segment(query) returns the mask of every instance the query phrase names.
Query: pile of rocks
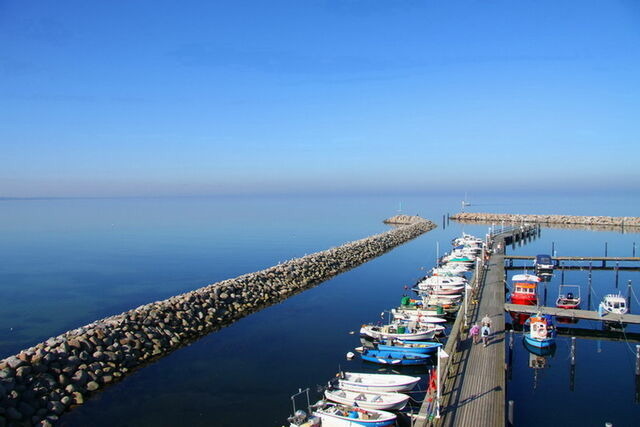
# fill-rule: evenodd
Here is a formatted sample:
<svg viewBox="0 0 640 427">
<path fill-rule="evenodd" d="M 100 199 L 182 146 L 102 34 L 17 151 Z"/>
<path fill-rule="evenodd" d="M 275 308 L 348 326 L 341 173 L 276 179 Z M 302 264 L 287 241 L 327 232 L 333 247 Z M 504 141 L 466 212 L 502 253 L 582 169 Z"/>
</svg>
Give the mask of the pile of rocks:
<svg viewBox="0 0 640 427">
<path fill-rule="evenodd" d="M 598 216 L 583 216 L 561 215 L 531 215 L 509 214 L 475 213 L 458 213 L 449 218 L 459 221 L 468 221 L 488 223 L 497 223 L 501 222 L 518 224 L 523 223 L 537 223 L 550 224 L 607 226 L 640 227 L 640 217 L 620 217 Z"/>
<path fill-rule="evenodd" d="M 109 317 L 49 339 L 16 355 L 0 361 L 0 427 L 17 425 L 51 425 L 56 423 L 62 413 L 76 405 L 80 405 L 93 393 L 122 378 L 133 370 L 199 338 L 269 305 L 276 303 L 376 257 L 434 228 L 436 224 L 420 218 L 415 220 L 409 225 L 323 251 L 297 258 L 267 269 L 226 280 L 165 300 L 147 304 L 121 314 Z"/>
<path fill-rule="evenodd" d="M 423 221 L 425 220 L 419 216 L 401 215 L 397 215 L 385 220 L 384 223 L 386 224 L 405 225 L 409 225 Z"/>
</svg>

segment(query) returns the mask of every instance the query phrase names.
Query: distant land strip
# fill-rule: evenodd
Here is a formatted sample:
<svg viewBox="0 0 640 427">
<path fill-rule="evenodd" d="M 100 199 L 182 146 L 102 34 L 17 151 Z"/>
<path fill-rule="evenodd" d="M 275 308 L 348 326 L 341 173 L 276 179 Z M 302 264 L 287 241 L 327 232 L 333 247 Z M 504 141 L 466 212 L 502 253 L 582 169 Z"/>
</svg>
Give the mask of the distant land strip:
<svg viewBox="0 0 640 427">
<path fill-rule="evenodd" d="M 511 214 L 475 213 L 471 213 L 465 212 L 452 215 L 450 219 L 462 222 L 490 223 L 499 223 L 503 221 L 507 224 L 534 223 L 560 225 L 606 226 L 629 227 L 640 227 L 640 217 L 622 217 L 598 216 L 549 215 Z"/>
<path fill-rule="evenodd" d="M 434 223 L 419 217 L 394 217 L 384 222 L 404 225 L 379 234 L 282 263 L 260 271 L 221 281 L 190 292 L 141 306 L 121 314 L 105 318 L 55 337 L 0 361 L 0 427 L 32 425 L 51 426 L 57 423 L 61 415 L 104 387 L 118 381 L 131 372 L 241 318 L 281 301 L 381 255 L 402 244 L 437 227 Z"/>
</svg>

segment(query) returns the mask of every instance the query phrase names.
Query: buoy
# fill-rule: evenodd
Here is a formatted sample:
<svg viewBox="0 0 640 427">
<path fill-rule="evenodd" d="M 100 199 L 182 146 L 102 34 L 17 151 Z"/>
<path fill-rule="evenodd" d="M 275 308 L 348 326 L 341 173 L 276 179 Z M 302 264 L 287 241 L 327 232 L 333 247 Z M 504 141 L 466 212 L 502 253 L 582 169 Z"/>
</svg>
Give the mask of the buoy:
<svg viewBox="0 0 640 427">
<path fill-rule="evenodd" d="M 355 355 L 356 354 L 352 352 L 348 352 L 346 355 L 347 360 L 352 360 Z"/>
</svg>

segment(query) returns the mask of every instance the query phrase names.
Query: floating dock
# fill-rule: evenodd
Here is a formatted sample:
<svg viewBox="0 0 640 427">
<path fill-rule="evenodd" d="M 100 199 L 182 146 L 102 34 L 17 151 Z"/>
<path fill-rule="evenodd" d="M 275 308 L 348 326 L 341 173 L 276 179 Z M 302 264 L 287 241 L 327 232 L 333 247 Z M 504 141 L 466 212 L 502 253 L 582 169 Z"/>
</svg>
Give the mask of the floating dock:
<svg viewBox="0 0 640 427">
<path fill-rule="evenodd" d="M 505 303 L 504 308 L 506 311 L 518 313 L 531 314 L 546 314 L 559 317 L 563 317 L 573 319 L 590 320 L 631 324 L 640 324 L 640 315 L 607 313 L 602 316 L 596 311 L 573 309 L 564 309 L 553 307 L 533 306 Z"/>
</svg>

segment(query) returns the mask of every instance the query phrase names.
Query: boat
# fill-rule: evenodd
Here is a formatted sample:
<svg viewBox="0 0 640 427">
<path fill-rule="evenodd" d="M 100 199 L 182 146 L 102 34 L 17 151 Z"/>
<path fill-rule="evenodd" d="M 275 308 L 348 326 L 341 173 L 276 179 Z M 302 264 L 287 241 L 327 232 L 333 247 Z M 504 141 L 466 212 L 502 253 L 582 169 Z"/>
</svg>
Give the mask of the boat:
<svg viewBox="0 0 640 427">
<path fill-rule="evenodd" d="M 519 274 L 513 276 L 512 280 L 513 284 L 513 289 L 511 293 L 511 301 L 513 304 L 530 305 L 537 305 L 538 301 L 537 294 L 537 284 L 541 280 L 538 276 L 530 274 Z"/>
<path fill-rule="evenodd" d="M 356 405 L 361 408 L 382 410 L 400 410 L 405 407 L 410 397 L 405 394 L 392 392 L 362 391 L 358 391 L 343 389 L 327 389 L 324 394 L 326 399 L 338 403 Z"/>
<path fill-rule="evenodd" d="M 338 387 L 342 389 L 374 391 L 383 392 L 400 392 L 412 390 L 420 380 L 422 378 L 413 376 L 394 374 L 357 373 L 357 372 L 341 372 L 337 375 L 338 381 Z"/>
<path fill-rule="evenodd" d="M 463 286 L 467 283 L 467 279 L 463 277 L 455 276 L 429 276 L 424 278 L 416 284 L 416 287 L 423 289 L 430 288 L 437 288 L 456 287 Z"/>
<path fill-rule="evenodd" d="M 553 270 L 555 266 L 555 262 L 550 255 L 540 254 L 535 257 L 534 262 L 534 266 L 537 271 L 542 270 Z"/>
<path fill-rule="evenodd" d="M 416 353 L 405 351 L 399 351 L 377 350 L 365 349 L 361 354 L 361 358 L 365 361 L 381 364 L 396 365 L 408 366 L 409 365 L 423 365 L 428 364 L 431 357 L 430 355 L 422 353 Z"/>
<path fill-rule="evenodd" d="M 405 351 L 426 354 L 430 354 L 436 351 L 439 347 L 443 347 L 441 343 L 425 341 L 413 341 L 393 340 L 389 340 L 382 343 L 377 343 L 377 349 L 379 350 L 394 351 L 401 352 Z"/>
<path fill-rule="evenodd" d="M 380 410 L 362 408 L 354 405 L 329 402 L 322 400 L 310 406 L 311 415 L 309 416 L 302 410 L 295 411 L 294 415 L 288 419 L 291 427 L 360 427 L 364 426 L 371 427 L 383 427 L 396 425 L 397 416 L 392 413 Z"/>
<path fill-rule="evenodd" d="M 581 300 L 580 295 L 580 287 L 576 285 L 560 285 L 559 289 L 559 293 L 558 297 L 556 301 L 556 307 L 566 309 L 575 309 L 579 308 Z"/>
<path fill-rule="evenodd" d="M 420 341 L 432 339 L 443 327 L 430 326 L 426 327 L 413 322 L 411 322 L 407 325 L 397 323 L 393 323 L 381 326 L 369 324 L 361 325 L 360 334 L 379 340 L 398 338 L 405 340 Z"/>
<path fill-rule="evenodd" d="M 628 312 L 628 308 L 626 299 L 619 293 L 617 294 L 607 294 L 599 304 L 599 313 L 606 313 L 625 314 Z"/>
<path fill-rule="evenodd" d="M 431 324 L 445 323 L 447 320 L 443 318 L 435 316 L 429 315 L 424 315 L 418 310 L 414 310 L 392 309 L 391 313 L 394 319 L 405 321 L 415 321 L 419 323 L 433 323 Z"/>
<path fill-rule="evenodd" d="M 529 318 L 529 332 L 524 334 L 524 339 L 531 347 L 544 348 L 549 347 L 555 343 L 555 329 L 553 325 L 552 317 L 549 315 L 542 315 L 538 314 Z"/>
</svg>

